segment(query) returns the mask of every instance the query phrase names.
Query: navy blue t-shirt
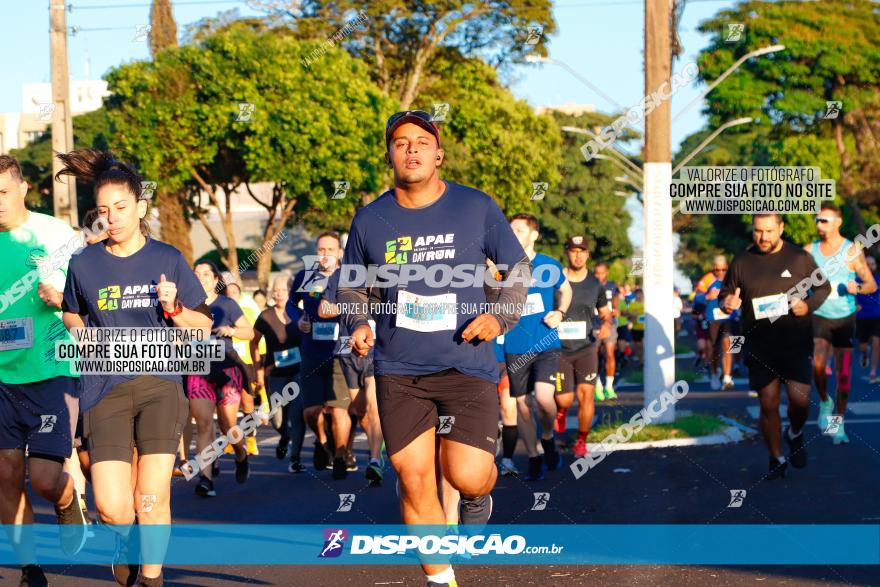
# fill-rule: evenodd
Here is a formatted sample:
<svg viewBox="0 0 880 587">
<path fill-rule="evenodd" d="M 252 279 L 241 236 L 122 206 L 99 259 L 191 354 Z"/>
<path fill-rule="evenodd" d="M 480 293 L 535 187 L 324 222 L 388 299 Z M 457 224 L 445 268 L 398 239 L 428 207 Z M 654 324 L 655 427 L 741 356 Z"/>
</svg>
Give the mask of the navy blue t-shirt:
<svg viewBox="0 0 880 587">
<path fill-rule="evenodd" d="M 194 309 L 205 302 L 206 295 L 202 286 L 180 252 L 170 245 L 148 238 L 146 244 L 138 251 L 127 257 L 118 257 L 107 252 L 104 243 L 92 244 L 70 260 L 63 298 L 63 311 L 82 315 L 88 327 L 167 327 L 171 325 L 165 318 L 155 291 L 162 274 L 177 286 L 177 296 L 185 308 Z M 96 404 L 114 385 L 136 378 L 131 375 L 82 375 L 81 380 L 83 388 L 80 407 L 82 412 Z M 180 383 L 181 375 L 158 375 L 163 378 Z"/>
<path fill-rule="evenodd" d="M 224 295 L 218 295 L 216 299 L 209 306 L 212 317 L 212 330 L 224 326 L 229 326 L 234 327 L 237 320 L 244 315 L 237 302 L 230 298 Z M 218 337 L 224 340 L 227 356 L 233 348 L 231 337 Z"/>
<path fill-rule="evenodd" d="M 554 310 L 554 294 L 566 280 L 560 263 L 551 257 L 538 253 L 532 260 L 532 282 L 539 278 L 543 284 L 551 278 L 556 277 L 552 285 L 533 285 L 528 289 L 527 308 L 523 313 L 518 324 L 505 336 L 504 349 L 506 354 L 522 354 L 560 348 L 561 344 L 558 333 L 546 325 L 543 320 L 547 313 Z"/>
<path fill-rule="evenodd" d="M 464 374 L 479 377 L 492 382 L 498 382 L 498 370 L 492 345 L 483 341 L 466 342 L 460 337 L 463 330 L 485 308 L 486 296 L 481 279 L 451 277 L 452 281 L 444 278 L 445 267 L 459 269 L 466 264 L 474 268 L 473 276 L 488 258 L 506 271 L 525 258 L 525 254 L 498 205 L 486 193 L 446 180 L 446 189 L 439 199 L 424 208 L 405 208 L 396 201 L 393 190 L 389 190 L 373 202 L 359 210 L 352 223 L 343 263 L 343 272 L 349 272 L 349 266 L 390 268 L 421 265 L 429 272 L 425 280 L 412 280 L 405 286 L 376 286 L 382 305 L 400 303 L 404 313 L 400 317 L 389 311 L 376 312 L 375 372 L 379 375 L 422 375 L 454 368 Z M 345 289 L 348 276 L 343 274 L 340 287 Z"/>
<path fill-rule="evenodd" d="M 318 310 L 323 292 L 327 289 L 328 277 L 316 269 L 303 269 L 298 272 L 294 278 L 291 288 L 287 308 L 288 315 L 298 321 L 304 312 L 310 319 L 312 328 L 310 332 L 302 335 L 301 351 L 303 355 L 318 361 L 322 361 L 332 358 L 339 335 L 339 318 L 324 319 L 319 317 Z M 302 300 L 303 310 L 299 310 L 298 305 Z"/>
</svg>

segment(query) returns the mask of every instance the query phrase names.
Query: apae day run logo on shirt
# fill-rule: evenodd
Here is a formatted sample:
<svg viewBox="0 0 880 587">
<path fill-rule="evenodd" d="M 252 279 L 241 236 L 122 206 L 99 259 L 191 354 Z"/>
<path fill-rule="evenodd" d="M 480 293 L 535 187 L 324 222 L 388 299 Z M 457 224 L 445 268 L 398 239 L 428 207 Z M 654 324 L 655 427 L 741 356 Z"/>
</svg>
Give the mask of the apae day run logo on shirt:
<svg viewBox="0 0 880 587">
<path fill-rule="evenodd" d="M 156 306 L 158 303 L 155 284 L 143 284 L 139 285 L 127 285 L 123 291 L 120 285 L 111 285 L 98 290 L 98 309 L 104 311 L 111 311 L 119 309 L 146 308 Z"/>
<path fill-rule="evenodd" d="M 431 235 L 417 237 L 414 242 L 412 236 L 402 236 L 386 242 L 385 262 L 391 264 L 399 264 L 416 263 L 446 259 L 454 259 L 455 255 L 454 240 L 454 233 Z"/>
</svg>

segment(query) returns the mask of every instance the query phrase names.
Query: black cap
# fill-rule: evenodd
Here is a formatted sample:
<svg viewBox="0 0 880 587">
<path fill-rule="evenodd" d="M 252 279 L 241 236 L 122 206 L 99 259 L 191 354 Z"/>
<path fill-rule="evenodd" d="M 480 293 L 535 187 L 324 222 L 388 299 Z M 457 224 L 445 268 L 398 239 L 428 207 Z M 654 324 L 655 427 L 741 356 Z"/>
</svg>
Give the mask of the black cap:
<svg viewBox="0 0 880 587">
<path fill-rule="evenodd" d="M 580 235 L 576 235 L 568 238 L 565 244 L 565 249 L 580 248 L 584 250 L 589 251 L 589 240 L 585 237 Z"/>
<path fill-rule="evenodd" d="M 389 118 L 385 128 L 386 148 L 390 142 L 394 130 L 402 124 L 407 123 L 416 124 L 431 133 L 436 138 L 439 148 L 440 144 L 440 133 L 438 127 L 430 113 L 420 110 L 411 110 L 396 113 Z"/>
</svg>

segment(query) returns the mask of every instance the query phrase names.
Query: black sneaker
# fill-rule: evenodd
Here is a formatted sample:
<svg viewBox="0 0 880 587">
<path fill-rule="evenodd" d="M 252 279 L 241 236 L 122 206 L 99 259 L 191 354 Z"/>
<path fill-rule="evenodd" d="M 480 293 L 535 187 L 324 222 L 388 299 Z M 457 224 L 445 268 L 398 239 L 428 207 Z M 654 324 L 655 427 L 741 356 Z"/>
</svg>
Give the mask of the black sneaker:
<svg viewBox="0 0 880 587">
<path fill-rule="evenodd" d="M 48 581 L 41 567 L 37 565 L 26 565 L 21 568 L 21 572 L 20 587 L 48 587 Z"/>
<path fill-rule="evenodd" d="M 334 479 L 339 480 L 345 479 L 347 476 L 347 469 L 345 459 L 342 457 L 336 457 L 333 461 L 333 472 L 332 474 Z"/>
<path fill-rule="evenodd" d="M 214 489 L 214 485 L 212 479 L 205 477 L 201 477 L 199 482 L 195 488 L 195 494 L 201 497 L 215 497 L 216 493 Z"/>
<path fill-rule="evenodd" d="M 365 475 L 371 487 L 381 487 L 384 475 L 380 466 L 374 463 L 370 463 L 366 468 Z"/>
<path fill-rule="evenodd" d="M 768 480 L 773 480 L 779 478 L 784 478 L 788 462 L 784 460 L 781 462 L 771 456 L 769 459 L 769 471 L 765 479 Z"/>
<path fill-rule="evenodd" d="M 289 463 L 288 472 L 292 473 L 296 473 L 300 474 L 305 472 L 305 467 L 301 464 L 299 460 L 294 460 Z"/>
<path fill-rule="evenodd" d="M 353 450 L 346 451 L 345 461 L 346 465 L 346 470 L 349 472 L 354 472 L 358 470 L 358 466 L 356 460 Z"/>
<path fill-rule="evenodd" d="M 247 454 L 242 461 L 235 460 L 235 479 L 238 484 L 243 484 L 248 480 L 249 476 L 249 464 L 248 457 Z"/>
<path fill-rule="evenodd" d="M 546 463 L 548 471 L 554 471 L 559 469 L 563 465 L 563 461 L 556 448 L 554 439 L 541 439 L 541 443 L 544 450 L 544 460 Z"/>
<path fill-rule="evenodd" d="M 129 557 L 137 558 L 139 547 L 135 538 L 137 530 L 132 526 L 128 538 L 116 535 L 116 548 L 111 566 L 111 570 L 116 581 L 120 585 L 124 587 L 133 587 L 137 581 L 140 568 L 138 563 L 131 563 Z"/>
<path fill-rule="evenodd" d="M 65 508 L 55 507 L 56 518 L 59 525 L 59 535 L 62 551 L 70 557 L 78 553 L 84 545 L 86 540 L 86 520 L 83 514 L 79 494 L 74 487 L 71 503 Z"/>
<path fill-rule="evenodd" d="M 539 456 L 529 458 L 529 463 L 528 472 L 524 479 L 526 481 L 538 481 L 544 479 L 543 464 L 543 459 Z"/>
<path fill-rule="evenodd" d="M 315 469 L 319 471 L 327 469 L 330 462 L 330 454 L 325 444 L 321 444 L 316 439 L 313 460 Z"/>
<path fill-rule="evenodd" d="M 792 466 L 799 469 L 804 468 L 807 464 L 807 454 L 804 445 L 804 434 L 803 429 L 798 436 L 792 439 L 789 435 L 790 427 L 788 427 L 783 434 L 784 438 L 789 446 L 790 451 L 788 459 Z"/>
<path fill-rule="evenodd" d="M 275 455 L 278 460 L 282 460 L 286 457 L 288 453 L 289 439 L 285 439 L 281 438 L 278 443 L 275 450 Z"/>
<path fill-rule="evenodd" d="M 493 502 L 491 494 L 472 498 L 461 497 L 459 507 L 459 523 L 464 525 L 477 526 L 484 526 L 489 522 L 493 507 Z"/>
</svg>

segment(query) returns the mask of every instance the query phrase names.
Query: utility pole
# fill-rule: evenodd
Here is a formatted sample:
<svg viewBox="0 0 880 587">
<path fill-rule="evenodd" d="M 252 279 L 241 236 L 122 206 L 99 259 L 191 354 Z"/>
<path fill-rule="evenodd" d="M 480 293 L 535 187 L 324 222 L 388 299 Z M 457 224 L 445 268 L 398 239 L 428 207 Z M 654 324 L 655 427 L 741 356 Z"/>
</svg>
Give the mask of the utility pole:
<svg viewBox="0 0 880 587">
<path fill-rule="evenodd" d="M 670 25 L 670 2 L 666 0 L 645 0 L 645 96 L 652 96 L 655 91 L 665 96 L 645 118 L 645 135 L 643 184 L 644 190 L 644 243 L 643 282 L 645 306 L 644 367 L 644 403 L 646 407 L 674 384 L 675 370 L 675 342 L 672 312 L 673 302 L 673 253 L 671 199 L 670 102 L 669 98 L 671 70 Z M 674 420 L 674 408 L 671 403 L 669 407 L 656 422 L 670 422 Z"/>
<path fill-rule="evenodd" d="M 70 101 L 68 56 L 67 55 L 67 30 L 64 0 L 50 0 L 50 24 L 52 109 L 51 130 L 53 155 L 52 160 L 53 177 L 61 168 L 61 164 L 53 153 L 66 153 L 73 149 L 72 115 Z M 55 217 L 65 220 L 73 226 L 78 226 L 78 217 L 76 191 L 76 185 L 73 178 L 67 177 L 64 183 L 53 181 L 53 204 Z"/>
</svg>

